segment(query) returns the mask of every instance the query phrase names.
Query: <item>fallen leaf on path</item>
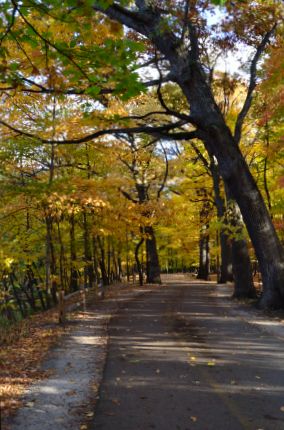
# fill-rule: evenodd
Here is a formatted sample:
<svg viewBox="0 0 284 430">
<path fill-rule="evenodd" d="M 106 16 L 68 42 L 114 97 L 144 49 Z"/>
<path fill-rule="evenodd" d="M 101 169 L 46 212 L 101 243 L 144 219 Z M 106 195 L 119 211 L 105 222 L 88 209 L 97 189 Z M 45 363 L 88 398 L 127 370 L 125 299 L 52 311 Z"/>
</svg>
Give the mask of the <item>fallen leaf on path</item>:
<svg viewBox="0 0 284 430">
<path fill-rule="evenodd" d="M 210 367 L 215 366 L 216 363 L 214 361 L 210 361 L 206 363 L 208 364 L 207 365 Z"/>
<path fill-rule="evenodd" d="M 35 403 L 36 402 L 28 402 L 24 405 L 28 407 L 33 407 Z"/>
<path fill-rule="evenodd" d="M 191 421 L 196 422 L 197 421 L 197 417 L 196 416 L 192 416 L 190 417 Z"/>
<path fill-rule="evenodd" d="M 75 390 L 71 390 L 67 392 L 66 393 L 67 396 L 72 396 L 76 394 L 76 391 Z"/>
<path fill-rule="evenodd" d="M 284 412 L 284 406 L 281 406 L 280 409 L 281 412 Z"/>
<path fill-rule="evenodd" d="M 94 412 L 87 412 L 85 415 L 90 418 L 94 416 Z"/>
<path fill-rule="evenodd" d="M 112 399 L 112 403 L 118 405 L 120 405 L 120 401 L 117 399 Z"/>
<path fill-rule="evenodd" d="M 160 369 L 156 369 L 156 373 L 159 374 L 160 373 Z"/>
<path fill-rule="evenodd" d="M 80 430 L 87 430 L 87 425 L 81 425 L 80 428 Z"/>
<path fill-rule="evenodd" d="M 92 388 L 93 390 L 97 390 L 99 385 L 99 384 L 94 383 L 93 385 L 92 383 Z"/>
</svg>

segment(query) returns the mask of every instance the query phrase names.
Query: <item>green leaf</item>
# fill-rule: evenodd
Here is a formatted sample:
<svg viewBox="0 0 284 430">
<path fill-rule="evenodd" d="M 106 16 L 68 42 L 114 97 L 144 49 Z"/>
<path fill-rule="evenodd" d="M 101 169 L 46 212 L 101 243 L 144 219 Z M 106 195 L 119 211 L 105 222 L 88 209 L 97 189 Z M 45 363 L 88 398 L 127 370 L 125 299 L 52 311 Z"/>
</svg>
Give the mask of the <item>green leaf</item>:
<svg viewBox="0 0 284 430">
<path fill-rule="evenodd" d="M 211 0 L 212 3 L 216 5 L 223 6 L 226 2 L 226 0 Z"/>
<path fill-rule="evenodd" d="M 95 97 L 100 93 L 101 89 L 99 87 L 95 86 L 90 86 L 92 87 L 87 88 L 85 92 L 85 94 L 89 95 L 93 97 Z"/>
</svg>

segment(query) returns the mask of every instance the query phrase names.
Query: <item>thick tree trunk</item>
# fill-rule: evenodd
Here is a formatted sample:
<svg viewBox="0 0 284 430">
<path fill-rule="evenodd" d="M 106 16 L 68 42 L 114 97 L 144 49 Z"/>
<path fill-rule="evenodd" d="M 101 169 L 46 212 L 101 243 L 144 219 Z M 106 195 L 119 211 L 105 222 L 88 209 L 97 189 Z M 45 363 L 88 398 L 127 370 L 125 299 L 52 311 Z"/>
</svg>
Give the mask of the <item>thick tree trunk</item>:
<svg viewBox="0 0 284 430">
<path fill-rule="evenodd" d="M 221 228 L 219 236 L 220 240 L 221 258 L 220 274 L 218 279 L 218 283 L 224 283 L 229 282 L 233 280 L 232 259 L 232 249 L 230 241 L 228 236 L 226 233 L 224 228 Z M 217 220 L 224 223 L 225 219 L 225 204 L 224 199 L 221 194 L 220 183 L 221 179 L 219 173 L 218 165 L 214 157 L 210 154 L 210 169 L 212 177 L 213 182 L 214 196 L 215 205 L 217 210 Z"/>
<path fill-rule="evenodd" d="M 228 204 L 228 221 L 235 231 L 235 236 L 232 240 L 232 256 L 234 280 L 234 292 L 233 297 L 238 298 L 252 298 L 256 297 L 256 291 L 254 287 L 252 265 L 250 260 L 247 242 L 244 237 L 244 226 L 239 208 L 235 201 L 231 199 L 231 192 L 225 186 Z"/>
<path fill-rule="evenodd" d="M 165 57 L 170 64 L 171 79 L 179 85 L 188 101 L 190 108 L 190 121 L 197 126 L 200 139 L 204 142 L 209 153 L 214 155 L 218 162 L 220 173 L 240 208 L 245 223 L 255 250 L 262 276 L 263 284 L 263 293 L 260 304 L 264 307 L 284 307 L 284 252 L 263 199 L 236 142 L 225 122 L 224 118 L 214 98 L 207 82 L 207 78 L 199 59 L 199 43 L 195 26 L 191 24 L 189 31 L 191 44 L 190 49 L 184 45 L 175 33 L 161 25 L 163 17 L 156 11 L 151 2 L 137 1 L 138 13 L 131 11 L 125 12 L 116 6 L 112 6 L 100 10 L 112 19 L 117 20 L 147 37 Z"/>
<path fill-rule="evenodd" d="M 233 272 L 232 251 L 232 245 L 228 236 L 224 231 L 220 231 L 220 236 L 221 259 L 220 276 L 218 280 L 218 283 L 223 284 L 221 283 L 232 282 L 233 280 Z"/>
<path fill-rule="evenodd" d="M 139 279 L 139 285 L 142 286 L 143 284 L 143 272 L 142 265 L 139 258 L 139 252 L 140 248 L 144 242 L 144 238 L 141 238 L 139 242 L 136 244 L 135 251 L 135 259 L 138 273 Z"/>
<path fill-rule="evenodd" d="M 263 292 L 260 302 L 260 307 L 271 308 L 277 308 L 284 307 L 284 252 L 261 194 L 241 152 L 222 116 L 215 102 L 199 67 L 192 68 L 190 73 L 180 75 L 181 64 L 175 64 L 173 68 L 177 76 L 178 82 L 191 105 L 191 114 L 199 124 L 203 141 L 209 153 L 214 154 L 217 160 L 221 176 L 237 203 L 240 209 L 256 253 L 263 281 Z"/>
<path fill-rule="evenodd" d="M 198 270 L 197 279 L 199 279 L 208 280 L 210 271 L 210 263 L 209 242 L 208 225 L 204 225 L 201 230 L 200 234 L 199 249 L 199 266 Z"/>
<path fill-rule="evenodd" d="M 256 298 L 256 291 L 253 282 L 252 271 L 251 264 L 248 252 L 248 248 L 247 243 L 245 239 L 241 239 L 233 241 L 232 251 L 233 261 L 234 283 L 234 289 L 233 298 Z"/>
<path fill-rule="evenodd" d="M 157 249 L 156 240 L 153 227 L 151 226 L 146 226 L 145 228 L 145 232 L 147 236 L 146 243 L 147 263 L 147 283 L 161 283 L 160 270 L 159 260 L 158 255 Z"/>
<path fill-rule="evenodd" d="M 87 217 L 87 215 L 85 211 L 83 211 L 83 217 L 84 239 L 84 258 L 85 262 L 84 273 L 84 279 L 85 285 L 91 288 L 94 286 L 94 281 L 95 281 L 93 265 L 92 261 L 92 257 L 90 241 L 90 235 Z"/>
<path fill-rule="evenodd" d="M 78 272 L 76 269 L 75 265 L 77 261 L 76 245 L 75 236 L 75 219 L 73 211 L 70 218 L 70 263 L 71 267 L 70 274 L 70 287 L 71 291 L 75 291 L 78 290 Z"/>
<path fill-rule="evenodd" d="M 97 240 L 100 250 L 101 257 L 99 261 L 99 262 L 101 273 L 103 284 L 104 285 L 106 286 L 109 285 L 109 279 L 107 275 L 107 273 L 105 261 L 105 252 L 103 240 L 98 236 L 97 235 Z"/>
</svg>

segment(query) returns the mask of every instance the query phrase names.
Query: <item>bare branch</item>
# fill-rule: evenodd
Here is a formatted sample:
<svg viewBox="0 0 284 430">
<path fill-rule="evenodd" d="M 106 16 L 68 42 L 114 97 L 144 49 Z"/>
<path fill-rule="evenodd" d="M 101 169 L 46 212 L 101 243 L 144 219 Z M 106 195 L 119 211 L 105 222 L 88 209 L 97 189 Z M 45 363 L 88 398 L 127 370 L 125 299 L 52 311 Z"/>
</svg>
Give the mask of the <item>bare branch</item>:
<svg viewBox="0 0 284 430">
<path fill-rule="evenodd" d="M 6 30 L 2 36 L 1 35 L 0 42 L 0 46 L 1 46 L 3 41 L 5 38 L 9 33 L 14 25 L 15 21 L 15 16 L 17 9 L 18 8 L 14 5 L 11 17 L 11 19 L 10 23 L 8 23 Z"/>
<path fill-rule="evenodd" d="M 164 133 L 168 131 L 172 130 L 186 124 L 186 122 L 182 120 L 174 123 L 170 123 L 163 125 L 154 127 L 148 126 L 140 126 L 125 128 L 117 128 L 100 130 L 80 138 L 76 139 L 66 139 L 62 140 L 48 139 L 44 139 L 31 133 L 20 130 L 14 127 L 2 120 L 0 120 L 0 124 L 6 127 L 12 131 L 16 133 L 30 138 L 41 142 L 45 144 L 77 144 L 84 143 L 109 134 L 124 134 L 141 133 L 145 133 L 151 135 L 156 135 L 160 133 Z M 165 136 L 170 139 L 170 134 Z"/>
<path fill-rule="evenodd" d="M 271 37 L 274 33 L 277 26 L 276 22 L 271 29 L 271 30 L 266 33 L 263 38 L 256 51 L 251 63 L 250 70 L 250 81 L 247 92 L 246 98 L 243 106 L 240 112 L 239 112 L 235 127 L 234 136 L 236 142 L 239 143 L 241 136 L 243 123 L 246 116 L 251 106 L 252 100 L 252 96 L 255 88 L 257 84 L 256 80 L 257 66 L 258 62 L 268 43 Z"/>
<path fill-rule="evenodd" d="M 139 201 L 133 198 L 129 193 L 125 191 L 120 188 L 119 187 L 119 191 L 124 195 L 124 197 L 136 204 L 140 202 Z"/>
<path fill-rule="evenodd" d="M 209 170 L 209 163 L 205 157 L 203 155 L 196 145 L 192 142 L 190 142 L 191 147 L 193 148 L 199 160 L 202 161 L 203 164 L 207 171 Z"/>
</svg>

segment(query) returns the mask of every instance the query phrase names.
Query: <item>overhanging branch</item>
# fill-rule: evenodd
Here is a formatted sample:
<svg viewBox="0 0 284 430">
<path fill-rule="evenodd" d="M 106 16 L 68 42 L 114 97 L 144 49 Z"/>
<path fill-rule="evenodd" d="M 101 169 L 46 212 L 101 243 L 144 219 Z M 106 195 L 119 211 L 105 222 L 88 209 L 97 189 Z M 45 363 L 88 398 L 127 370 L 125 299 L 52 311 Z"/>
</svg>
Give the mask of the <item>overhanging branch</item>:
<svg viewBox="0 0 284 430">
<path fill-rule="evenodd" d="M 241 138 L 242 128 L 245 118 L 251 106 L 252 102 L 252 98 L 254 90 L 257 84 L 256 80 L 257 66 L 259 60 L 267 45 L 277 26 L 276 22 L 271 29 L 271 30 L 266 33 L 263 38 L 256 51 L 251 63 L 250 70 L 250 80 L 245 101 L 243 106 L 240 112 L 239 112 L 235 127 L 234 137 L 238 144 Z"/>
<path fill-rule="evenodd" d="M 187 122 L 183 120 L 176 122 L 154 127 L 146 126 L 140 126 L 125 128 L 115 128 L 100 130 L 77 139 L 64 139 L 60 140 L 52 139 L 44 139 L 31 133 L 20 130 L 2 120 L 1 119 L 0 123 L 5 127 L 16 133 L 41 142 L 45 144 L 78 144 L 88 142 L 97 138 L 108 135 L 122 134 L 145 133 L 151 135 L 156 136 L 160 133 L 165 137 L 170 139 L 172 134 L 166 134 L 171 130 L 173 130 L 182 126 L 186 124 Z"/>
</svg>

